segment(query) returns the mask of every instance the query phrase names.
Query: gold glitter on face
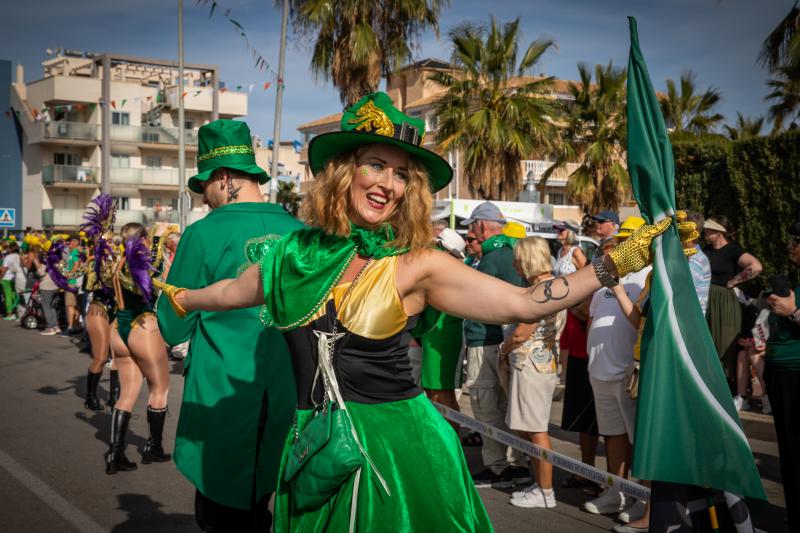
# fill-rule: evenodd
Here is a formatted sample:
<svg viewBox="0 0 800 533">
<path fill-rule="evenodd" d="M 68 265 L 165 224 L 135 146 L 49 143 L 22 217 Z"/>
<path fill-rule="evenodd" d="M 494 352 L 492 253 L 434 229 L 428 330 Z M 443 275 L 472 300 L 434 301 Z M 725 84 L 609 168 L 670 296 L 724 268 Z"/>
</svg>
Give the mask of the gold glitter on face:
<svg viewBox="0 0 800 533">
<path fill-rule="evenodd" d="M 363 166 L 359 168 L 359 170 L 362 176 L 367 176 L 368 174 L 368 170 L 366 166 Z"/>
</svg>

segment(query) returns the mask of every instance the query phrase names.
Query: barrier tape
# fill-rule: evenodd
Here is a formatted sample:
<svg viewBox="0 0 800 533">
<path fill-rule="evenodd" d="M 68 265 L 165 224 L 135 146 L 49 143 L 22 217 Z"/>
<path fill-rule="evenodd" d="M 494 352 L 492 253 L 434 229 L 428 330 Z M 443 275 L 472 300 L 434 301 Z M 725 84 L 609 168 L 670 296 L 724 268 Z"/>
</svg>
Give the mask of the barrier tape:
<svg viewBox="0 0 800 533">
<path fill-rule="evenodd" d="M 628 496 L 645 501 L 649 499 L 650 489 L 641 485 L 586 464 L 581 461 L 555 451 L 544 449 L 515 435 L 480 422 L 475 419 L 441 404 L 432 401 L 434 406 L 444 417 L 472 430 L 524 453 L 532 457 L 546 461 L 556 467 L 581 477 L 618 490 Z"/>
</svg>

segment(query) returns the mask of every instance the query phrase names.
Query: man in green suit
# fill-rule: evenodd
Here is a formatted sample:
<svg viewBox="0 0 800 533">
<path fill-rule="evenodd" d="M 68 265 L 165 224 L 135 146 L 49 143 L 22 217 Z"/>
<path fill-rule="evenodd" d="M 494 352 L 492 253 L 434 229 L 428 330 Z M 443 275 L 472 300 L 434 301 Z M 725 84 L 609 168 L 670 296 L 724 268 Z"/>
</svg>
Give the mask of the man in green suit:
<svg viewBox="0 0 800 533">
<path fill-rule="evenodd" d="M 258 307 L 219 313 L 194 311 L 181 320 L 174 312 L 166 298 L 158 303 L 158 322 L 165 340 L 172 346 L 190 340 L 190 347 L 184 363 L 185 386 L 177 430 L 174 458 L 178 469 L 196 488 L 195 512 L 198 523 L 204 531 L 268 531 L 271 523 L 268 502 L 275 489 L 281 451 L 291 422 L 296 401 L 290 360 L 284 340 L 277 330 L 265 327 L 260 321 Z M 203 196 L 213 212 L 185 229 L 169 274 L 168 283 L 187 288 L 201 288 L 222 279 L 236 277 L 253 257 L 245 248 L 267 235 L 282 235 L 303 226 L 278 205 L 264 202 L 259 186 L 271 178 L 256 165 L 249 129 L 243 121 L 218 120 L 199 128 L 198 175 L 189 179 L 189 188 Z"/>
</svg>

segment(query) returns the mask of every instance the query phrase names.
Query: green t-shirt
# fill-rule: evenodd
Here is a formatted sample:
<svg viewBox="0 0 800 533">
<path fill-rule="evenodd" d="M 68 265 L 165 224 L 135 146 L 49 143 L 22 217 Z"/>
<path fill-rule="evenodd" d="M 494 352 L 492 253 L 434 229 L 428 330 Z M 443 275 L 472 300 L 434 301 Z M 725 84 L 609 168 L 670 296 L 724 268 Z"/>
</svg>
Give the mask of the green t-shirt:
<svg viewBox="0 0 800 533">
<path fill-rule="evenodd" d="M 767 342 L 766 361 L 768 365 L 785 370 L 800 370 L 800 325 L 788 318 L 771 313 L 769 317 L 769 338 Z M 800 306 L 800 285 L 794 289 L 795 301 L 796 305 Z"/>
<path fill-rule="evenodd" d="M 80 259 L 80 252 L 78 248 L 70 250 L 69 256 L 67 260 L 66 267 L 68 272 L 72 272 L 74 266 Z M 76 285 L 77 279 L 70 278 L 67 282 L 71 285 Z"/>
<path fill-rule="evenodd" d="M 484 252 L 477 269 L 478 271 L 492 276 L 517 286 L 523 286 L 523 280 L 516 271 L 513 266 L 514 257 L 512 248 L 504 246 L 499 248 L 492 249 Z M 467 345 L 471 347 L 499 344 L 503 341 L 501 326 L 465 320 L 464 329 Z"/>
</svg>

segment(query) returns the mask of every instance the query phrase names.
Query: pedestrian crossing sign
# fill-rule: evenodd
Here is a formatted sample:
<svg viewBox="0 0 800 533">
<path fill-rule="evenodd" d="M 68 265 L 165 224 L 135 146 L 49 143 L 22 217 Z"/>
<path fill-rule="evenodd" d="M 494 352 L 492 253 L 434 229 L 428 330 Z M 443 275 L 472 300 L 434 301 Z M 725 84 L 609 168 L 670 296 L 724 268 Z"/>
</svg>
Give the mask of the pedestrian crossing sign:
<svg viewBox="0 0 800 533">
<path fill-rule="evenodd" d="M 0 228 L 13 228 L 16 226 L 15 217 L 15 208 L 0 208 Z"/>
</svg>

